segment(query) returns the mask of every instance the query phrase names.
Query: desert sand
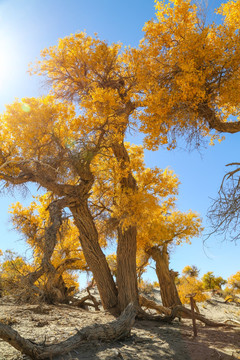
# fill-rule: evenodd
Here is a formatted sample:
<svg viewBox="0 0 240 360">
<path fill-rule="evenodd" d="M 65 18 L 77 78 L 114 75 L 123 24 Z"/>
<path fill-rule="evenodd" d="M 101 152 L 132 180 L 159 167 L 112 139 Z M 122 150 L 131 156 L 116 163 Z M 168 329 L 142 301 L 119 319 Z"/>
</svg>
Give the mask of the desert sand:
<svg viewBox="0 0 240 360">
<path fill-rule="evenodd" d="M 240 325 L 236 327 L 217 328 L 207 327 L 197 320 L 197 337 L 193 336 L 192 324 L 190 319 L 176 320 L 169 324 L 163 324 L 155 321 L 137 320 L 132 328 L 130 337 L 110 343 L 96 342 L 85 342 L 77 349 L 67 354 L 53 358 L 52 360 L 58 360 L 103 359 L 107 360 L 118 359 L 146 359 L 197 360 L 240 359 Z M 12 298 L 7 297 L 0 299 L 0 321 L 10 325 L 24 337 L 38 343 L 57 343 L 67 338 L 86 326 L 103 323 L 107 323 L 113 320 L 113 316 L 104 311 L 86 310 L 75 308 L 69 305 L 31 305 L 27 304 L 17 305 Z M 233 321 L 240 323 L 240 306 L 231 303 L 225 304 L 223 299 L 217 295 L 212 296 L 208 301 L 198 304 L 200 312 L 208 318 L 220 322 Z M 27 356 L 23 355 L 5 342 L 0 339 L 0 360 L 28 360 Z M 159 289 L 155 289 L 149 297 L 160 303 Z M 97 297 L 97 291 L 92 290 L 92 294 Z"/>
</svg>

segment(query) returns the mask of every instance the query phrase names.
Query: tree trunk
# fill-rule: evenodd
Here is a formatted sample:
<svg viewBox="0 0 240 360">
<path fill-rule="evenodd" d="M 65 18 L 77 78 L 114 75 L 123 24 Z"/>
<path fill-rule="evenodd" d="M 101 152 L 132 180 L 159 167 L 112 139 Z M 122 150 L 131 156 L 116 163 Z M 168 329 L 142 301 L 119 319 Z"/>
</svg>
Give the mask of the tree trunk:
<svg viewBox="0 0 240 360">
<path fill-rule="evenodd" d="M 23 277 L 22 287 L 22 291 L 19 291 L 19 296 L 22 301 L 30 299 L 33 293 L 36 292 L 39 294 L 41 300 L 47 302 L 47 303 L 62 302 L 66 299 L 66 288 L 63 280 L 61 274 L 57 274 L 57 271 L 51 262 L 51 258 L 57 243 L 57 235 L 62 224 L 62 209 L 66 204 L 65 199 L 63 198 L 51 202 L 48 207 L 49 215 L 49 224 L 45 228 L 44 234 L 44 238 L 43 257 L 41 261 L 41 265 L 39 269 L 30 273 L 25 277 Z M 44 273 L 47 279 L 47 282 L 43 288 L 35 285 L 34 284 Z"/>
<path fill-rule="evenodd" d="M 85 259 L 91 271 L 96 282 L 104 309 L 108 309 L 109 310 L 117 307 L 117 290 L 107 262 L 104 254 L 102 251 L 98 241 L 98 233 L 94 223 L 93 218 L 88 208 L 87 201 L 83 202 L 75 207 L 71 206 L 70 209 L 72 213 L 77 227 L 79 231 L 79 237 Z"/>
<path fill-rule="evenodd" d="M 118 295 L 118 306 L 122 312 L 130 302 L 134 303 L 136 306 L 138 303 L 137 276 L 136 275 L 136 227 L 130 227 L 126 230 L 118 229 L 118 236 L 117 259 L 117 277 Z"/>
<path fill-rule="evenodd" d="M 131 302 L 138 306 L 138 289 L 137 285 L 136 260 L 137 240 L 136 242 L 137 231 L 136 226 L 133 225 L 124 230 L 119 224 L 118 231 L 117 263 L 117 277 L 116 275 L 118 290 L 118 304 L 122 312 L 130 302 Z M 123 142 L 113 144 L 112 149 L 121 169 L 126 171 L 130 161 L 128 154 Z M 129 171 L 127 176 L 123 176 L 121 180 L 121 186 L 123 192 L 130 190 L 133 191 L 137 191 L 137 184 L 131 172 Z"/>
<path fill-rule="evenodd" d="M 160 290 L 162 301 L 163 307 L 174 307 L 177 305 L 181 305 L 181 303 L 177 290 L 174 280 L 174 276 L 169 269 L 169 259 L 167 249 L 167 244 L 161 245 L 161 249 L 158 247 L 153 247 L 148 250 L 148 253 L 153 259 L 156 263 L 156 272 L 159 282 Z"/>
</svg>

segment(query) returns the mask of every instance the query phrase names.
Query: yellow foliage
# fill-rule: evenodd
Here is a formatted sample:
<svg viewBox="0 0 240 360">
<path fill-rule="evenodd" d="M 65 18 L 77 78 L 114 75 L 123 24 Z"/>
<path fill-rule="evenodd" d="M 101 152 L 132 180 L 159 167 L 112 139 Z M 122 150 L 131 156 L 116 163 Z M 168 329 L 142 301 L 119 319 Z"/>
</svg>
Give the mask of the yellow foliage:
<svg viewBox="0 0 240 360">
<path fill-rule="evenodd" d="M 142 146 L 132 145 L 125 143 L 129 156 L 129 162 L 123 170 L 120 164 L 116 161 L 115 157 L 111 156 L 111 152 L 106 153 L 96 156 L 92 164 L 92 170 L 95 176 L 96 180 L 93 186 L 93 190 L 91 200 L 99 208 L 99 201 L 111 212 L 111 216 L 118 219 L 122 228 L 126 228 L 131 225 L 137 225 L 148 222 L 149 214 L 154 212 L 159 206 L 159 202 L 161 205 L 162 213 L 169 211 L 175 200 L 175 195 L 177 194 L 179 181 L 175 174 L 171 170 L 167 169 L 163 170 L 158 168 L 146 168 L 144 161 L 144 151 Z M 121 179 L 128 176 L 130 172 L 133 174 L 138 184 L 138 190 L 134 191 L 130 189 L 123 189 L 121 185 Z"/>
<path fill-rule="evenodd" d="M 195 236 L 199 236 L 202 230 L 201 221 L 198 214 L 192 212 L 184 213 L 176 210 L 173 205 L 165 207 L 166 203 L 164 203 L 163 210 L 160 204 L 156 210 L 149 213 L 149 217 L 146 223 L 139 224 L 138 242 L 139 246 L 147 249 L 152 246 L 161 246 L 163 243 L 179 245 L 184 241 L 190 244 L 190 239 Z"/>
<path fill-rule="evenodd" d="M 90 183 L 85 195 L 90 195 L 91 209 L 97 219 L 96 225 L 99 231 L 101 244 L 106 244 L 108 220 L 112 221 L 124 230 L 131 226 L 138 226 L 138 247 L 141 251 L 153 246 L 160 246 L 164 243 L 180 244 L 184 241 L 190 242 L 191 237 L 199 235 L 202 229 L 200 217 L 194 212 L 181 213 L 175 209 L 179 182 L 171 170 L 151 169 L 145 167 L 143 160 L 143 148 L 126 144 L 125 160 L 120 161 L 113 149 L 117 145 L 123 145 L 127 129 L 138 129 L 145 134 L 145 148 L 156 150 L 161 143 L 170 149 L 176 146 L 177 137 L 187 136 L 197 147 L 203 138 L 209 135 L 211 144 L 222 139 L 219 134 L 211 133 L 212 128 L 223 132 L 222 125 L 231 125 L 231 115 L 239 119 L 240 78 L 239 61 L 240 48 L 239 33 L 239 0 L 230 1 L 219 8 L 218 13 L 223 16 L 222 24 L 205 25 L 200 16 L 198 7 L 190 0 L 156 1 L 156 19 L 145 23 L 145 35 L 138 49 L 126 48 L 123 52 L 119 43 L 110 45 L 96 37 L 91 37 L 82 32 L 59 40 L 58 45 L 42 51 L 42 58 L 31 72 L 46 76 L 52 86 L 50 95 L 39 98 L 25 98 L 6 107 L 5 113 L 1 115 L 0 144 L 0 179 L 4 180 L 7 186 L 32 181 L 62 197 L 77 192 L 79 183 Z M 36 266 L 39 265 L 43 250 L 41 237 L 49 216 L 46 211 L 47 199 L 38 198 L 27 209 L 18 204 L 12 209 L 14 225 L 24 233 L 36 256 Z M 57 268 L 74 253 L 78 257 L 77 233 L 72 224 L 69 228 L 64 225 L 52 261 Z M 123 185 L 130 176 L 134 175 L 137 185 L 132 187 Z M 83 266 L 82 257 L 78 266 Z"/>
<path fill-rule="evenodd" d="M 34 267 L 37 268 L 41 263 L 44 253 L 45 245 L 44 236 L 45 228 L 48 223 L 49 215 L 48 206 L 52 200 L 52 196 L 49 192 L 41 196 L 35 196 L 33 202 L 27 207 L 23 207 L 19 202 L 12 205 L 10 212 L 12 215 L 12 222 L 15 228 L 25 236 L 27 242 L 33 250 L 34 260 Z M 78 230 L 72 222 L 69 219 L 67 222 L 63 220 L 58 236 L 56 245 L 51 259 L 51 263 L 54 267 L 59 275 L 62 275 L 65 280 L 68 287 L 75 286 L 76 290 L 78 287 L 77 276 L 72 272 L 75 270 L 86 270 L 86 263 L 80 246 Z M 42 281 L 44 282 L 44 275 Z"/>
<path fill-rule="evenodd" d="M 198 270 L 196 266 L 191 266 L 187 265 L 187 267 L 186 265 L 182 271 L 182 274 L 185 276 L 191 276 L 198 277 L 199 270 Z"/>
<path fill-rule="evenodd" d="M 221 289 L 221 286 L 226 284 L 226 280 L 225 280 L 221 277 L 215 277 L 213 274 L 213 272 L 207 272 L 207 273 L 203 275 L 202 280 L 203 284 L 203 288 L 206 290 L 217 289 Z"/>
<path fill-rule="evenodd" d="M 8 250 L 4 253 L 4 257 L 0 265 L 1 284 L 2 290 L 4 295 L 7 295 L 16 291 L 16 284 L 20 284 L 22 277 L 26 276 L 28 273 L 34 270 L 34 267 L 30 264 L 26 263 L 26 261 L 21 257 L 17 255 L 13 252 L 9 250 Z"/>
<path fill-rule="evenodd" d="M 138 284 L 138 288 L 140 292 L 146 294 L 150 294 L 152 293 L 154 289 L 154 285 L 148 281 L 140 280 L 140 282 Z"/>
<path fill-rule="evenodd" d="M 229 277 L 228 281 L 228 285 L 230 288 L 230 290 L 237 292 L 235 293 L 240 293 L 240 271 L 237 272 L 237 273 Z"/>
<path fill-rule="evenodd" d="M 194 293 L 196 293 L 196 295 L 194 298 L 196 302 L 202 302 L 206 300 L 207 298 L 206 294 L 203 293 L 203 285 L 201 281 L 194 277 L 189 276 L 187 277 L 181 277 L 178 285 L 177 286 L 178 292 L 180 299 L 183 304 L 187 303 L 188 304 L 190 303 L 190 299 L 185 297 L 187 296 L 186 295 Z"/>
<path fill-rule="evenodd" d="M 117 257 L 115 253 L 108 255 L 106 258 L 110 269 L 113 276 L 116 276 L 117 274 Z"/>
<path fill-rule="evenodd" d="M 145 91 L 142 97 L 142 105 L 146 109 L 138 114 L 141 121 L 141 131 L 146 134 L 145 142 L 147 147 L 155 149 L 161 144 L 168 144 L 169 148 L 176 146 L 176 135 L 189 135 L 189 140 L 194 140 L 198 144 L 201 138 L 209 134 L 211 128 L 230 120 L 231 115 L 239 117 L 240 113 L 239 105 L 240 89 L 239 53 L 240 51 L 239 32 L 240 15 L 239 0 L 230 1 L 223 5 L 216 12 L 224 16 L 223 23 L 219 25 L 214 24 L 206 25 L 201 17 L 198 7 L 191 0 L 171 1 L 156 1 L 156 20 L 147 21 L 144 28 L 145 36 L 140 46 L 140 51 L 129 51 L 129 57 L 135 64 L 135 69 L 139 87 Z M 210 134 L 212 141 L 221 139 L 219 134 Z M 215 117 L 215 124 L 211 123 L 211 116 Z"/>
</svg>

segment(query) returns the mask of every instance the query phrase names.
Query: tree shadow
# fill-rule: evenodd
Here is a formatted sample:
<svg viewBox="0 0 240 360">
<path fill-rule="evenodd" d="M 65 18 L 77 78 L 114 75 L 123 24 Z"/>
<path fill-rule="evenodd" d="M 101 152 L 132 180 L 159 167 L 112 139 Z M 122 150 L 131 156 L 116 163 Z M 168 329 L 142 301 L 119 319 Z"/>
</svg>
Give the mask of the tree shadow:
<svg viewBox="0 0 240 360">
<path fill-rule="evenodd" d="M 207 360 L 211 359 L 234 360 L 239 360 L 240 357 L 237 352 L 240 334 L 239 330 L 215 328 L 209 328 L 197 323 L 198 331 L 198 335 L 195 339 L 192 334 L 192 326 L 185 322 L 180 322 L 175 321 L 170 324 L 161 324 L 158 322 L 144 320 L 142 321 L 136 321 L 131 333 L 130 337 L 116 341 L 110 342 L 91 341 L 84 343 L 78 348 L 63 356 L 54 357 L 53 360 L 85 360 L 89 359 L 114 360 L 124 359 L 125 360 L 141 359 L 164 360 Z M 231 354 L 226 352 L 226 347 L 232 349 Z"/>
</svg>

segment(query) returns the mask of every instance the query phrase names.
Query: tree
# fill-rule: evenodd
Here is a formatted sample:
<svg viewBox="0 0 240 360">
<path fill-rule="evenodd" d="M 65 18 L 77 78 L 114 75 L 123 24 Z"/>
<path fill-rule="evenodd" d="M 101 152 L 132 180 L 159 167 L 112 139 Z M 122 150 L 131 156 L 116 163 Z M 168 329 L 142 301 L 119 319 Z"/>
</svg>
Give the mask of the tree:
<svg viewBox="0 0 240 360">
<path fill-rule="evenodd" d="M 38 99 L 26 99 L 22 102 L 17 101 L 12 105 L 7 107 L 7 112 L 1 117 L 2 125 L 0 137 L 2 146 L 0 151 L 1 165 L 1 178 L 7 187 L 11 184 L 16 186 L 30 182 L 34 182 L 51 192 L 58 199 L 48 208 L 52 210 L 52 220 L 56 230 L 60 226 L 62 209 L 68 207 L 72 214 L 79 233 L 84 256 L 97 282 L 104 307 L 111 308 L 117 305 L 116 288 L 104 255 L 98 241 L 98 234 L 91 214 L 88 207 L 89 192 L 95 179 L 90 168 L 90 163 L 99 150 L 103 134 L 101 130 L 87 138 L 84 132 L 83 117 L 76 117 L 73 105 L 66 103 L 61 103 L 51 96 Z M 27 113 L 26 106 L 30 109 Z M 7 135 L 11 132 L 11 138 Z"/>
<path fill-rule="evenodd" d="M 138 79 L 144 89 L 145 111 L 141 116 L 141 130 L 146 134 L 145 143 L 148 148 L 156 148 L 160 145 L 167 144 L 169 148 L 176 146 L 178 137 L 184 137 L 190 146 L 199 147 L 206 136 L 211 135 L 211 145 L 217 139 L 221 141 L 220 133 L 235 133 L 240 131 L 240 109 L 239 105 L 240 81 L 239 55 L 240 51 L 239 10 L 239 0 L 230 1 L 220 6 L 216 11 L 223 19 L 222 23 L 218 25 L 214 23 L 207 25 L 198 6 L 189 0 L 180 1 L 170 0 L 169 2 L 163 1 L 156 1 L 156 11 L 157 21 L 153 20 L 148 22 L 145 26 L 145 36 L 141 46 L 141 52 L 134 51 L 130 54 L 134 60 Z M 238 209 L 239 200 L 238 173 L 239 163 L 232 163 L 238 168 L 227 173 L 224 178 L 220 189 L 218 198 L 214 201 L 209 213 L 214 232 L 223 233 L 234 240 L 239 239 L 238 221 L 239 213 Z M 137 64 L 144 58 L 146 66 Z"/>
<path fill-rule="evenodd" d="M 157 19 L 147 22 L 144 28 L 145 34 L 139 50 L 130 50 L 130 57 L 134 64 L 139 86 L 143 92 L 145 110 L 140 115 L 141 129 L 146 135 L 145 142 L 148 148 L 156 148 L 161 144 L 168 144 L 168 148 L 176 146 L 177 137 L 185 137 L 188 142 L 198 147 L 206 135 L 210 135 L 214 139 L 220 139 L 219 134 L 224 132 L 233 133 L 240 131 L 239 110 L 240 79 L 239 56 L 240 49 L 239 12 L 239 0 L 231 1 L 221 5 L 216 11 L 223 19 L 222 23 L 218 25 L 214 23 L 206 25 L 198 6 L 189 0 L 170 0 L 169 2 L 161 1 L 156 1 L 156 15 Z M 212 129 L 216 129 L 216 133 L 211 133 Z"/>
<path fill-rule="evenodd" d="M 198 236 L 202 230 L 200 218 L 194 213 L 190 211 L 187 213 L 182 213 L 174 208 L 168 208 L 167 214 L 159 207 L 158 211 L 155 214 L 151 212 L 151 222 L 145 226 L 144 232 L 142 235 L 144 238 L 139 239 L 139 247 L 143 246 L 144 251 L 156 262 L 156 272 L 158 279 L 163 305 L 167 307 L 173 307 L 181 303 L 177 291 L 175 283 L 175 278 L 177 274 L 175 271 L 169 269 L 169 253 L 171 248 L 182 243 L 184 241 L 190 243 L 191 237 Z"/>
<path fill-rule="evenodd" d="M 190 302 L 190 298 L 185 296 L 191 294 L 195 294 L 194 299 L 193 298 L 194 302 L 195 309 L 199 312 L 196 302 L 201 302 L 206 301 L 207 297 L 204 293 L 204 288 L 203 283 L 202 281 L 198 279 L 198 275 L 189 275 L 185 272 L 181 271 L 183 276 L 179 278 L 179 282 L 177 286 L 180 298 L 182 303 L 185 304 L 189 304 Z"/>
<path fill-rule="evenodd" d="M 21 289 L 20 282 L 21 284 L 21 279 L 29 273 L 33 271 L 33 265 L 28 263 L 25 259 L 14 252 L 10 250 L 6 250 L 3 255 L 2 253 L 3 258 L 0 264 L 0 274 L 1 284 L 0 282 L 1 290 L 1 295 L 16 294 L 16 287 L 19 291 Z"/>
<path fill-rule="evenodd" d="M 188 242 L 191 237 L 199 235 L 201 231 L 200 219 L 198 215 L 192 212 L 182 213 L 176 210 L 176 196 L 178 192 L 178 187 L 179 181 L 175 174 L 169 169 L 164 170 L 157 168 L 151 169 L 146 167 L 144 163 L 144 155 L 143 148 L 140 146 L 125 144 L 130 159 L 129 168 L 137 182 L 138 186 L 138 193 L 133 193 L 129 192 L 124 195 L 119 187 L 121 174 L 118 163 L 114 157 L 107 161 L 104 168 L 102 167 L 100 173 L 96 174 L 97 181 L 93 187 L 93 193 L 91 199 L 91 205 L 93 213 L 98 213 L 99 233 L 103 232 L 106 237 L 116 237 L 116 230 L 119 223 L 124 228 L 132 224 L 136 225 L 138 230 L 137 239 L 137 270 L 138 278 L 140 278 L 142 272 L 148 263 L 149 258 L 152 257 L 156 262 L 157 273 L 159 280 L 163 302 L 164 306 L 173 306 L 179 303 L 176 287 L 174 281 L 174 271 L 170 271 L 169 266 L 168 249 L 175 244 L 179 244 L 184 240 Z M 111 264 L 111 268 L 117 277 L 117 266 L 113 257 L 109 258 Z"/>
<path fill-rule="evenodd" d="M 177 189 L 178 179 L 169 169 L 163 170 L 157 168 L 151 169 L 146 167 L 144 163 L 144 155 L 143 148 L 140 146 L 125 144 L 130 160 L 129 169 L 138 183 L 138 189 L 137 193 L 128 191 L 125 195 L 122 191 L 119 179 L 121 173 L 118 163 L 114 157 L 107 161 L 104 168 L 102 167 L 100 173 L 96 174 L 97 181 L 93 187 L 93 193 L 91 197 L 91 206 L 93 209 L 93 213 L 99 213 L 98 220 L 101 225 L 99 229 L 99 233 L 103 232 L 105 237 L 118 238 L 117 229 L 119 225 L 123 228 L 127 228 L 130 224 L 134 225 L 138 228 L 138 232 L 144 231 L 152 217 L 159 207 L 160 202 L 162 207 L 158 214 L 163 219 L 166 213 L 171 209 Z M 148 262 L 149 256 L 140 245 L 138 233 L 137 237 L 138 250 L 137 255 L 137 274 L 139 280 L 144 269 Z M 116 275 L 118 286 L 118 267 L 114 266 L 114 272 Z M 166 229 L 163 230 L 166 236 Z"/>
<path fill-rule="evenodd" d="M 191 266 L 187 265 L 182 271 L 182 273 L 184 276 L 197 277 L 198 277 L 200 271 L 195 265 Z"/>
<path fill-rule="evenodd" d="M 215 277 L 213 273 L 213 272 L 210 271 L 203 275 L 202 279 L 203 287 L 206 290 L 221 289 L 221 286 L 226 284 L 228 282 L 221 277 Z"/>
<path fill-rule="evenodd" d="M 232 290 L 238 292 L 236 293 L 240 293 L 240 271 L 237 271 L 239 272 L 235 272 L 237 273 L 229 277 L 228 282 L 227 282 L 230 287 Z"/>
<path fill-rule="evenodd" d="M 35 71 L 40 75 L 45 74 L 57 97 L 65 100 L 75 100 L 84 115 L 86 129 L 90 133 L 93 129 L 101 130 L 107 144 L 111 149 L 118 162 L 122 175 L 120 180 L 122 192 L 137 191 L 137 184 L 131 173 L 127 171 L 129 161 L 129 157 L 124 144 L 124 138 L 130 122 L 130 117 L 137 105 L 134 96 L 136 92 L 135 85 L 135 80 L 132 76 L 129 66 L 123 60 L 120 50 L 120 45 L 114 44 L 110 46 L 96 38 L 91 38 L 84 33 L 80 33 L 60 40 L 58 45 L 42 51 L 42 59 L 39 63 L 39 69 Z M 136 262 L 136 227 L 129 224 L 128 228 L 118 228 L 117 266 L 118 286 L 118 305 L 122 311 L 130 301 L 138 304 L 137 293 Z"/>
<path fill-rule="evenodd" d="M 53 200 L 51 193 L 46 193 L 45 195 L 34 197 L 34 201 L 27 207 L 23 207 L 20 203 L 13 204 L 10 210 L 11 216 L 11 220 L 15 228 L 22 234 L 33 251 L 33 258 L 31 270 L 19 279 L 18 284 L 14 283 L 16 288 L 17 284 L 19 288 L 19 294 L 22 300 L 29 298 L 33 299 L 37 297 L 41 300 L 49 303 L 57 301 L 63 302 L 68 300 L 69 295 L 78 289 L 77 277 L 74 273 L 75 270 L 86 270 L 87 266 L 79 242 L 77 229 L 66 214 L 62 218 L 60 226 L 57 232 L 54 244 L 49 243 L 49 237 L 46 237 L 46 229 L 49 223 L 49 207 Z M 51 253 L 46 258 L 46 247 L 51 248 Z"/>
</svg>

